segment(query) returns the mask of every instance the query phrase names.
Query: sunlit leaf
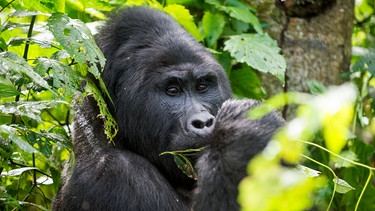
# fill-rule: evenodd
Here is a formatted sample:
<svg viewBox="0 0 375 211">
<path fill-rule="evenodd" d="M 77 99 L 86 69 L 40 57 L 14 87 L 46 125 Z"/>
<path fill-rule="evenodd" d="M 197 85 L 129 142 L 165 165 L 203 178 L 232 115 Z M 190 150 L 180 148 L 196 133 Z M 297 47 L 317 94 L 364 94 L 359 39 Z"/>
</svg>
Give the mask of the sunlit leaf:
<svg viewBox="0 0 375 211">
<path fill-rule="evenodd" d="M 248 168 L 250 176 L 249 176 L 242 180 L 239 186 L 239 193 L 238 200 L 241 206 L 241 210 L 249 211 L 256 210 L 272 210 L 276 211 L 295 210 L 305 210 L 311 207 L 312 203 L 310 199 L 312 193 L 317 187 L 321 187 L 324 183 L 324 179 L 317 177 L 308 177 L 297 170 L 292 168 L 283 167 L 279 164 L 278 159 L 274 159 L 270 160 L 261 156 L 257 156 L 249 164 Z M 299 200 L 295 201 L 297 197 Z"/>
<path fill-rule="evenodd" d="M 336 192 L 341 193 L 343 194 L 348 192 L 352 190 L 354 190 L 356 189 L 351 186 L 345 181 L 339 178 L 334 178 L 333 181 L 337 186 L 336 187 Z"/>
<path fill-rule="evenodd" d="M 62 103 L 67 103 L 63 101 L 56 101 L 48 100 L 46 101 L 31 101 L 21 102 L 23 101 L 18 102 L 6 103 L 2 105 L 0 105 L 0 112 L 2 113 L 9 114 L 13 114 L 21 116 L 25 116 L 29 118 L 33 119 L 39 122 L 43 122 L 42 121 L 40 117 L 41 111 L 44 109 L 56 107 Z"/>
<path fill-rule="evenodd" d="M 25 9 L 26 8 L 31 11 L 35 10 L 37 11 L 44 12 L 48 13 L 53 12 L 53 2 L 55 1 L 49 1 L 49 7 L 42 3 L 47 3 L 39 0 L 19 0 L 21 1 Z M 57 0 L 56 2 L 58 2 Z"/>
<path fill-rule="evenodd" d="M 319 176 L 321 172 L 307 167 L 302 165 L 298 165 L 298 169 L 305 174 L 310 177 L 315 177 Z"/>
<path fill-rule="evenodd" d="M 40 177 L 35 181 L 39 184 L 44 185 L 49 185 L 53 184 L 53 182 L 52 178 L 44 175 Z"/>
<path fill-rule="evenodd" d="M 23 172 L 31 170 L 35 170 L 39 168 L 33 167 L 21 167 L 23 168 L 13 169 L 7 172 L 3 172 L 2 171 L 1 176 L 18 176 L 22 174 Z"/>
<path fill-rule="evenodd" d="M 179 24 L 180 24 L 189 32 L 199 41 L 203 40 L 202 39 L 202 37 L 196 25 L 195 25 L 193 16 L 190 13 L 184 6 L 180 5 L 169 5 L 164 8 L 164 9 L 167 13 L 176 19 Z"/>
</svg>

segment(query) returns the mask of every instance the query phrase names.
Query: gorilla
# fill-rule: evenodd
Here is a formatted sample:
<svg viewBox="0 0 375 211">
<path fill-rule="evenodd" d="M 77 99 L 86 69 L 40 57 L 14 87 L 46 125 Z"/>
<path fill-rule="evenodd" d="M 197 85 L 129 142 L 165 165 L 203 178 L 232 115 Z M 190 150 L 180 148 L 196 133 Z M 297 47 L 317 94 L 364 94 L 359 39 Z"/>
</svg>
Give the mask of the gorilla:
<svg viewBox="0 0 375 211">
<path fill-rule="evenodd" d="M 260 103 L 250 100 L 231 100 L 231 92 L 228 79 L 223 69 L 209 52 L 167 14 L 147 7 L 130 7 L 115 12 L 101 30 L 97 38 L 97 42 L 107 61 L 102 76 L 111 98 L 107 100 L 107 104 L 119 127 L 119 132 L 114 140 L 114 144 L 110 144 L 103 132 L 104 126 L 99 114 L 97 103 L 91 96 L 85 97 L 76 106 L 73 140 L 75 160 L 75 165 L 64 170 L 61 185 L 52 205 L 52 210 L 238 210 L 239 206 L 236 201 L 238 183 L 246 174 L 246 165 L 253 156 L 262 151 L 277 129 L 283 125 L 285 121 L 274 111 L 260 119 L 252 120 L 247 118 L 247 111 Z M 197 181 L 185 175 L 175 163 L 172 155 L 159 155 L 163 152 L 198 148 L 205 147 L 199 154 L 192 157 L 196 163 L 198 177 Z"/>
</svg>

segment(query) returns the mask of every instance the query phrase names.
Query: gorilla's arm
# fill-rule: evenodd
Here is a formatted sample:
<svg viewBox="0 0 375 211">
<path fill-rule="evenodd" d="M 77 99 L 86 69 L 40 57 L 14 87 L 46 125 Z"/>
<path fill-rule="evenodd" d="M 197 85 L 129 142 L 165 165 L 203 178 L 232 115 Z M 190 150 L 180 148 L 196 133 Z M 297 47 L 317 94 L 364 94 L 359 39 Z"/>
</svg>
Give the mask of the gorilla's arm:
<svg viewBox="0 0 375 211">
<path fill-rule="evenodd" d="M 198 185 L 193 200 L 193 206 L 195 211 L 206 210 L 239 210 L 239 206 L 237 202 L 238 188 L 239 183 L 246 175 L 246 168 L 248 163 L 253 157 L 264 149 L 276 131 L 284 124 L 284 120 L 275 112 L 272 112 L 260 119 L 256 120 L 250 120 L 247 116 L 248 110 L 260 104 L 252 100 L 227 100 L 223 105 L 217 117 L 214 130 L 208 141 L 210 144 L 204 151 L 197 164 L 198 172 Z"/>
<path fill-rule="evenodd" d="M 74 151 L 77 162 L 72 171 L 70 170 L 71 175 L 65 175 L 62 179 L 62 184 L 60 189 L 54 200 L 52 210 L 189 210 L 186 202 L 178 195 L 176 191 L 154 165 L 144 158 L 134 153 L 124 149 L 117 149 L 118 145 L 109 144 L 103 132 L 103 121 L 99 119 L 99 111 L 95 100 L 90 97 L 82 98 L 83 104 L 78 105 L 74 125 Z"/>
<path fill-rule="evenodd" d="M 91 154 L 91 158 L 78 161 L 71 177 L 61 189 L 58 196 L 56 196 L 53 209 L 56 210 L 156 210 L 189 210 L 185 203 L 180 198 L 175 191 L 158 171 L 155 167 L 151 165 L 144 158 L 127 151 L 121 151 L 117 149 L 109 149 L 107 150 L 101 150 Z"/>
</svg>

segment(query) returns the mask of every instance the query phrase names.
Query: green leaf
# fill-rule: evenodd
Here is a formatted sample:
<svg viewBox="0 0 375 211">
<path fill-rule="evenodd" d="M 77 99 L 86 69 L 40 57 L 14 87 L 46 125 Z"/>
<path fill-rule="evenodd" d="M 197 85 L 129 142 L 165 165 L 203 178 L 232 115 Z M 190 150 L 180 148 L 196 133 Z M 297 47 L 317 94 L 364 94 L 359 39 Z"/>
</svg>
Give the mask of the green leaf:
<svg viewBox="0 0 375 211">
<path fill-rule="evenodd" d="M 308 176 L 309 177 L 317 177 L 319 176 L 321 172 L 307 167 L 302 165 L 298 165 L 297 168 L 299 170 L 304 174 Z"/>
<path fill-rule="evenodd" d="M 233 93 L 237 96 L 250 98 L 259 99 L 263 99 L 266 95 L 266 94 L 261 84 L 259 79 L 254 71 L 252 71 L 250 67 L 247 66 L 240 69 L 232 70 L 230 74 L 230 77 L 231 85 Z"/>
<path fill-rule="evenodd" d="M 327 89 L 328 88 L 324 86 L 321 82 L 315 80 L 311 80 L 306 82 L 308 87 L 309 87 L 310 91 L 312 95 L 319 95 L 324 93 Z"/>
<path fill-rule="evenodd" d="M 21 137 L 17 130 L 17 129 L 7 125 L 0 125 L 0 132 L 1 136 L 5 139 L 9 139 L 10 140 L 14 143 L 22 150 L 29 153 L 38 153 L 38 151 L 26 141 L 23 139 Z"/>
<path fill-rule="evenodd" d="M 26 141 L 14 133 L 9 135 L 9 139 L 15 143 L 22 151 L 30 153 L 38 153 L 38 150 L 36 149 L 32 146 Z"/>
<path fill-rule="evenodd" d="M 21 167 L 23 168 L 13 169 L 7 172 L 3 172 L 2 171 L 1 176 L 18 176 L 22 174 L 23 172 L 31 170 L 35 170 L 39 168 L 33 167 Z"/>
<path fill-rule="evenodd" d="M 44 13 L 42 13 L 38 11 L 34 11 L 22 10 L 17 10 L 9 14 L 9 17 L 13 18 L 15 17 L 22 18 L 27 17 L 39 15 Z"/>
<path fill-rule="evenodd" d="M 14 96 L 15 96 L 22 94 L 13 87 L 13 86 L 8 84 L 0 83 L 0 98 L 2 98 Z"/>
<path fill-rule="evenodd" d="M 218 13 L 214 14 L 211 13 L 207 11 L 204 14 L 202 21 L 203 27 L 204 36 L 207 43 L 208 47 L 215 49 L 216 49 L 217 40 L 218 40 L 222 32 L 225 25 L 225 20 L 224 16 Z"/>
<path fill-rule="evenodd" d="M 263 31 L 259 21 L 257 17 L 249 10 L 244 8 L 230 7 L 223 7 L 224 10 L 232 17 L 242 21 L 246 23 L 250 23 L 254 28 L 257 33 L 262 34 L 263 34 Z"/>
<path fill-rule="evenodd" d="M 352 190 L 355 190 L 355 188 L 354 188 L 347 183 L 347 182 L 339 178 L 334 178 L 333 181 L 337 186 L 336 187 L 336 192 L 343 194 L 348 192 Z"/>
<path fill-rule="evenodd" d="M 174 160 L 176 164 L 183 172 L 183 173 L 189 177 L 194 179 L 197 180 L 197 175 L 194 168 L 192 164 L 186 156 L 180 154 L 178 155 L 174 155 Z"/>
<path fill-rule="evenodd" d="M 100 72 L 98 68 L 98 63 L 100 67 L 104 67 L 105 61 L 104 56 L 96 44 L 94 39 L 89 29 L 82 21 L 74 19 L 69 18 L 67 15 L 59 13 L 54 13 L 47 21 L 47 25 L 49 29 L 53 34 L 57 40 L 61 45 L 70 55 L 73 58 L 78 62 L 82 64 L 88 64 L 89 70 L 96 78 L 100 78 Z"/>
<path fill-rule="evenodd" d="M 348 167 L 353 166 L 353 164 L 345 160 L 335 157 L 333 158 L 334 166 L 337 168 Z M 358 161 L 358 157 L 354 152 L 350 150 L 345 150 L 347 151 L 342 151 L 340 154 L 340 156 L 345 158 L 351 161 Z"/>
<path fill-rule="evenodd" d="M 170 151 L 162 152 L 160 155 L 160 156 L 165 155 L 173 155 L 174 159 L 175 162 L 179 169 L 180 168 L 183 172 L 183 173 L 189 177 L 195 179 L 196 181 L 198 177 L 195 171 L 195 169 L 193 165 L 187 156 L 190 155 L 194 155 L 197 153 L 201 152 L 204 148 L 203 146 L 202 148 L 194 149 L 190 149 L 174 151 Z"/>
<path fill-rule="evenodd" d="M 202 37 L 196 25 L 195 25 L 193 16 L 190 13 L 188 9 L 181 5 L 167 5 L 163 10 L 176 19 L 177 22 L 181 25 L 189 32 L 199 41 L 203 40 L 202 39 Z"/>
<path fill-rule="evenodd" d="M 100 116 L 104 123 L 105 127 L 104 133 L 105 133 L 111 142 L 113 139 L 116 135 L 118 131 L 118 126 L 116 122 L 111 113 L 110 113 L 106 103 L 100 91 L 95 85 L 94 83 L 89 80 L 85 81 L 87 82 L 85 88 L 85 92 L 88 93 L 94 97 L 97 102 L 100 112 Z"/>
<path fill-rule="evenodd" d="M 56 1 L 37 0 L 20 0 L 20 2 L 23 6 L 23 8 L 26 8 L 31 11 L 34 10 L 42 12 L 44 12 L 48 13 L 53 12 L 54 5 L 52 4 Z M 47 3 L 50 6 L 46 6 Z M 60 2 L 58 1 L 57 1 L 55 2 Z"/>
<path fill-rule="evenodd" d="M 224 50 L 229 51 L 231 55 L 239 62 L 246 62 L 250 66 L 262 72 L 269 73 L 273 74 L 283 82 L 286 69 L 286 62 L 284 57 L 279 53 L 280 49 L 277 45 L 276 41 L 272 39 L 266 34 L 244 34 L 242 35 L 231 36 L 230 39 L 225 42 Z"/>
<path fill-rule="evenodd" d="M 8 50 L 8 46 L 6 42 L 3 37 L 0 37 L 0 50 L 3 51 L 7 51 Z"/>
<path fill-rule="evenodd" d="M 370 52 L 361 57 L 360 58 L 352 67 L 353 71 L 363 71 L 367 70 L 372 74 L 370 75 L 375 76 L 375 53 L 374 51 L 370 51 Z"/>
<path fill-rule="evenodd" d="M 55 45 L 57 44 L 51 41 L 45 40 L 41 40 L 30 38 L 26 38 L 20 37 L 14 36 L 16 37 L 12 37 L 8 42 L 9 46 L 19 46 L 27 43 L 30 44 L 34 44 L 38 45 L 42 48 L 50 48 Z"/>
<path fill-rule="evenodd" d="M 206 0 L 206 2 L 210 4 L 215 6 L 218 9 L 225 12 L 231 16 L 232 17 L 242 21 L 246 23 L 250 23 L 253 26 L 257 33 L 262 34 L 263 34 L 263 31 L 260 23 L 258 18 L 251 12 L 251 7 L 243 6 L 244 7 L 239 7 L 239 5 L 235 6 L 222 6 L 220 2 L 213 0 Z"/>
<path fill-rule="evenodd" d="M 50 89 L 50 87 L 48 84 L 39 74 L 35 73 L 33 69 L 25 60 L 14 53 L 10 52 L 1 52 L 0 55 L 0 75 L 14 75 L 19 74 L 28 76 L 29 78 L 37 84 L 45 88 Z"/>
<path fill-rule="evenodd" d="M 67 103 L 63 101 L 57 101 L 47 100 L 45 101 L 28 101 L 24 102 L 20 101 L 18 102 L 6 103 L 2 105 L 0 105 L 0 112 L 4 113 L 5 114 L 16 114 L 14 115 L 24 116 L 35 120 L 39 122 L 42 122 L 40 115 L 42 110 L 45 109 L 49 108 L 56 107 L 62 103 Z"/>
<path fill-rule="evenodd" d="M 60 93 L 65 96 L 72 96 L 77 89 L 79 89 L 79 84 L 83 79 L 83 78 L 79 73 L 78 75 L 78 71 L 74 71 L 71 67 L 65 64 L 53 59 L 43 58 L 39 58 L 35 60 L 34 64 L 36 64 L 35 69 L 36 71 L 45 73 L 51 69 L 53 70 L 48 74 L 53 77 L 52 83 L 53 81 L 52 86 L 56 89 L 60 89 Z"/>
</svg>

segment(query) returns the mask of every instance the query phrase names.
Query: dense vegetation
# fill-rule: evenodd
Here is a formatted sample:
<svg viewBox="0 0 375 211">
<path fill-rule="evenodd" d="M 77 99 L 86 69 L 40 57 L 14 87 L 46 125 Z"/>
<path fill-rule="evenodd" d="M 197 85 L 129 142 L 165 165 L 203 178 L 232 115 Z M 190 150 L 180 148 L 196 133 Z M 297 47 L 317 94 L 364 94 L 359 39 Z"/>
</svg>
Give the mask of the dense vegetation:
<svg viewBox="0 0 375 211">
<path fill-rule="evenodd" d="M 375 210 L 375 161 L 374 146 L 375 122 L 374 118 L 375 58 L 375 17 L 374 2 L 369 0 L 358 1 L 356 8 L 355 29 L 353 33 L 353 49 L 352 68 L 341 76 L 350 82 L 338 87 L 325 87 L 317 81 L 308 82 L 312 93 L 281 93 L 275 96 L 267 96 L 255 71 L 267 72 L 283 81 L 286 66 L 276 42 L 263 31 L 266 24 L 261 23 L 256 16 L 256 9 L 243 2 L 233 0 L 222 2 L 218 0 L 208 0 L 201 2 L 192 0 L 178 1 L 170 0 L 159 2 L 155 0 L 105 1 L 56 1 L 21 0 L 17 1 L 0 1 L 0 176 L 0 209 L 10 210 L 36 207 L 42 210 L 48 210 L 52 199 L 59 186 L 61 172 L 71 150 L 71 123 L 74 112 L 72 105 L 74 100 L 80 97 L 79 90 L 96 97 L 100 106 L 103 119 L 107 124 L 106 133 L 110 140 L 116 134 L 117 126 L 103 104 L 102 93 L 85 77 L 88 72 L 99 78 L 100 70 L 96 64 L 104 64 L 105 60 L 95 43 L 93 34 L 112 9 L 125 5 L 144 4 L 167 11 L 196 38 L 208 47 L 227 71 L 235 97 L 249 97 L 265 101 L 265 105 L 250 112 L 248 118 L 256 118 L 273 108 L 280 108 L 286 104 L 298 104 L 297 117 L 289 122 L 276 136 L 265 152 L 251 162 L 248 169 L 252 176 L 245 179 L 240 186 L 239 201 L 245 210 L 302 210 L 314 205 L 323 210 Z M 296 169 L 280 165 L 281 161 L 293 164 L 302 163 Z M 85 90 L 80 90 L 80 81 L 88 80 Z"/>
</svg>

